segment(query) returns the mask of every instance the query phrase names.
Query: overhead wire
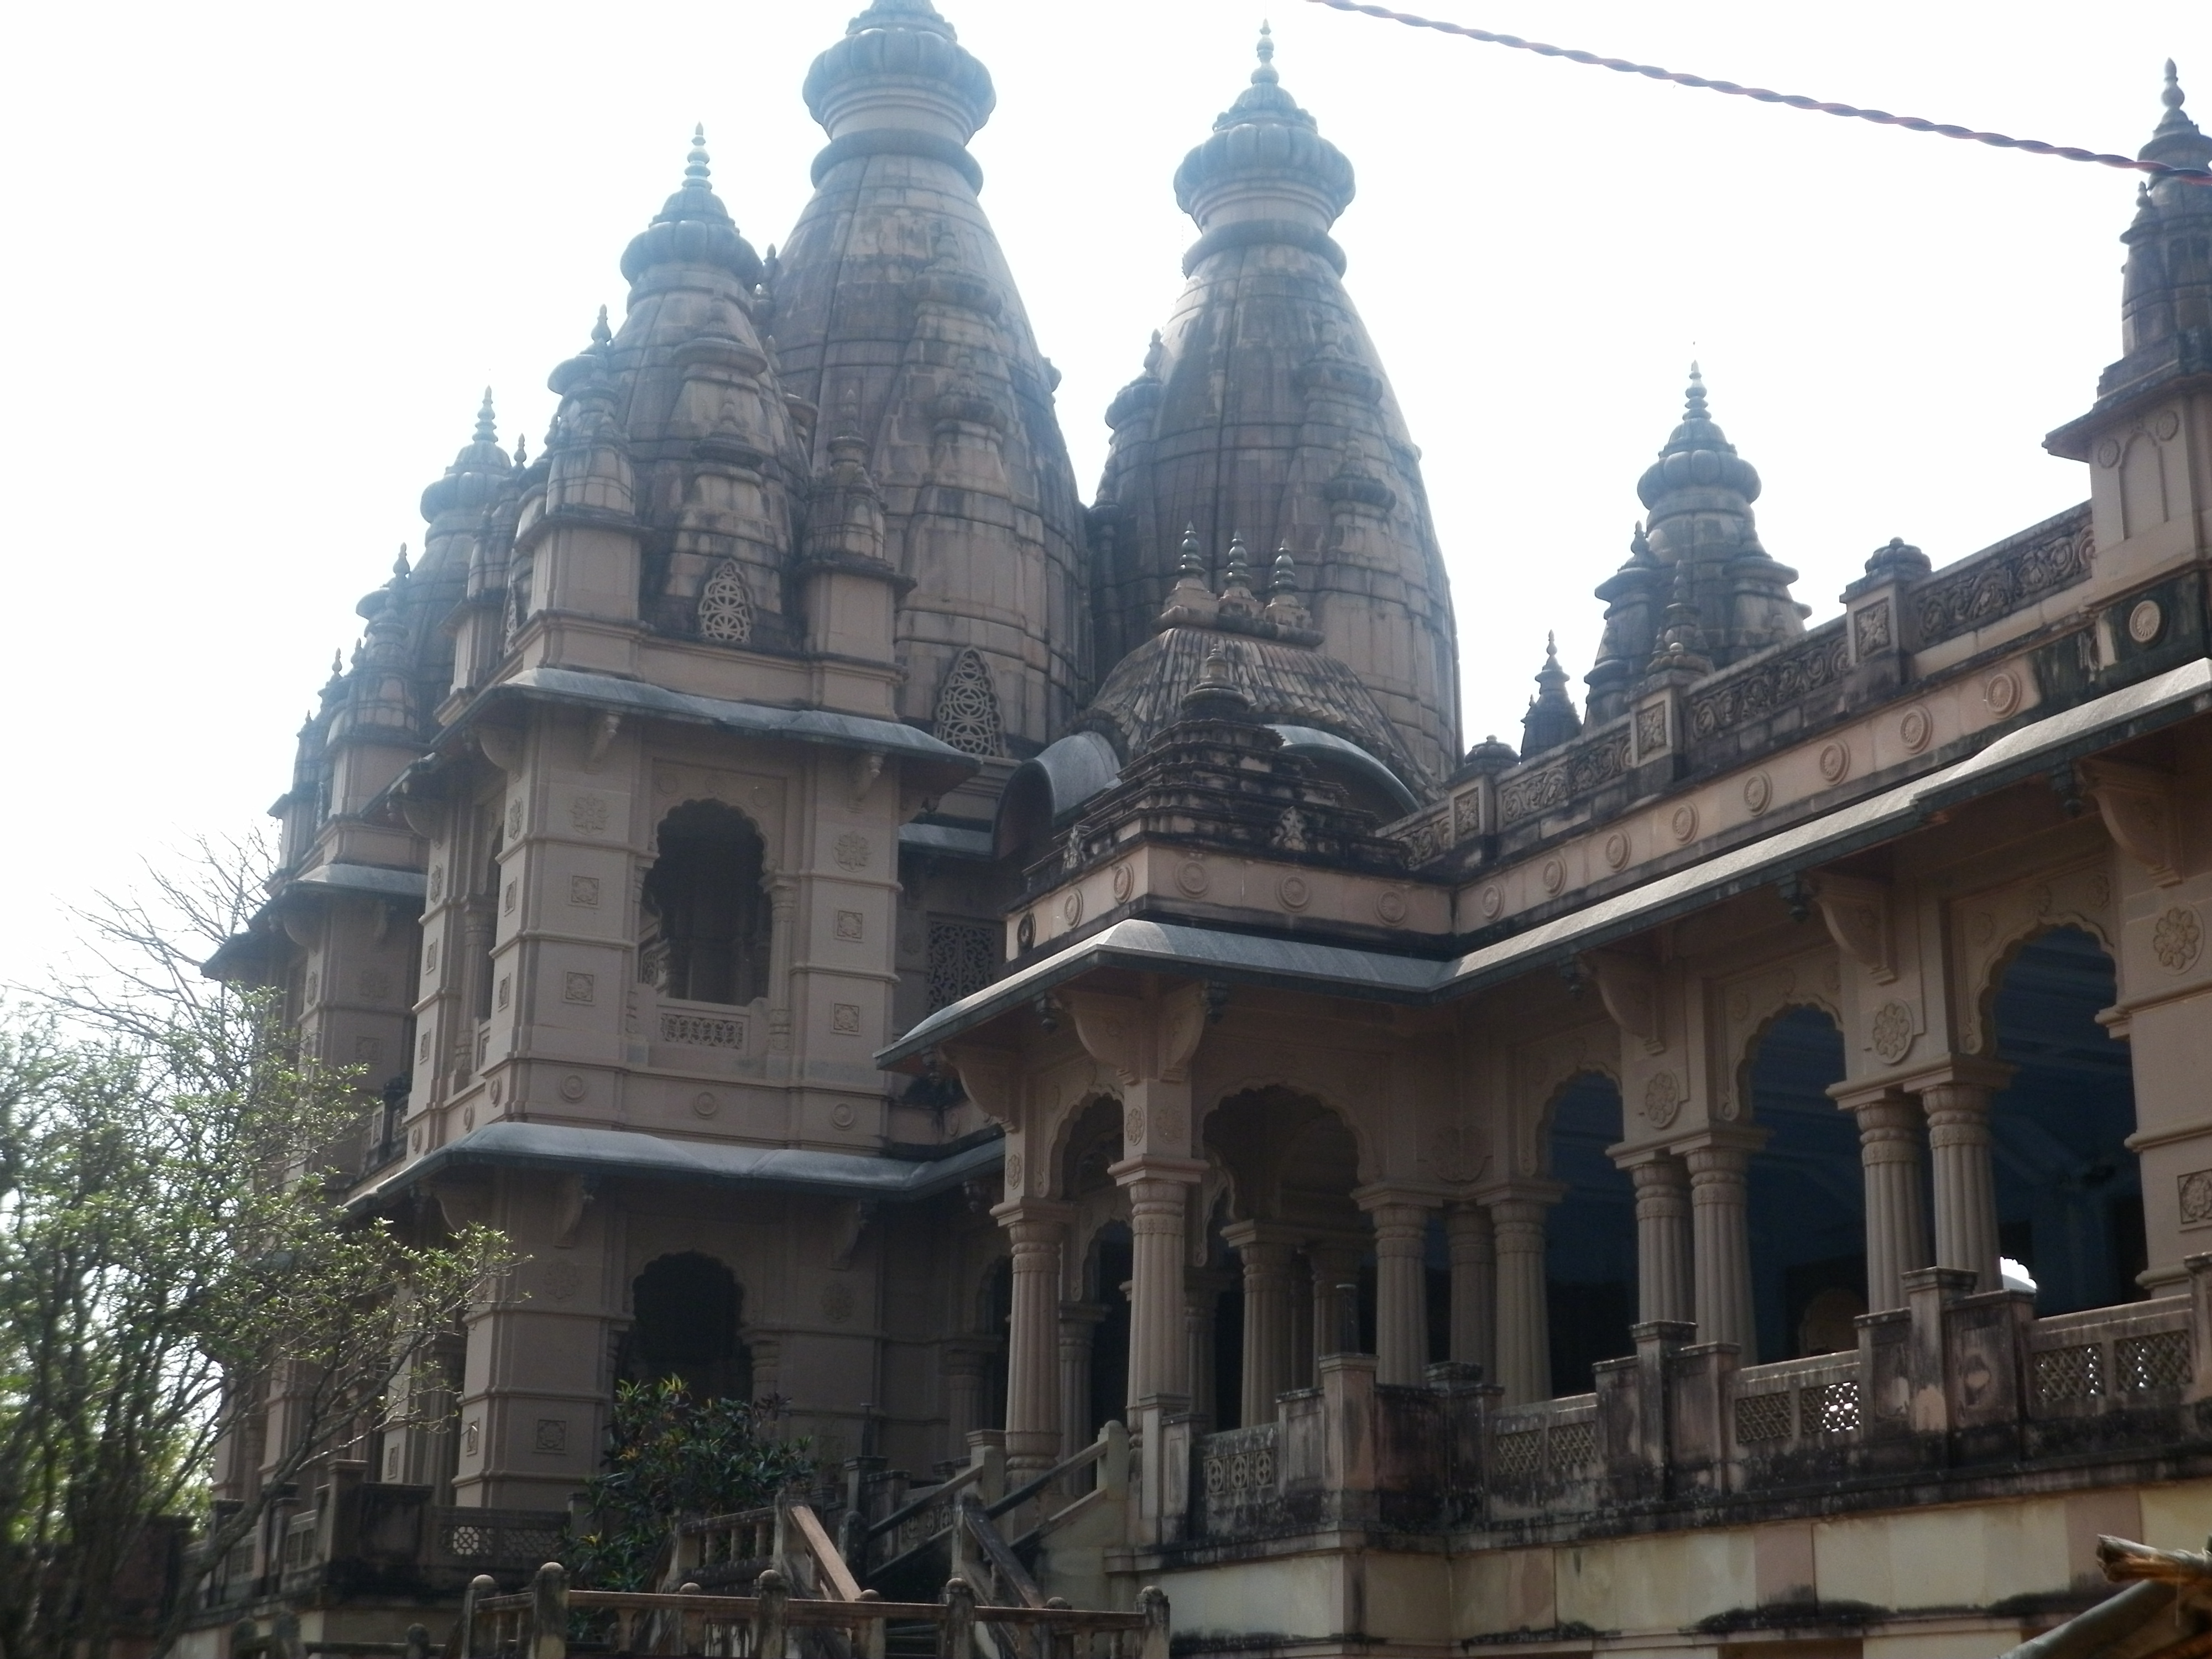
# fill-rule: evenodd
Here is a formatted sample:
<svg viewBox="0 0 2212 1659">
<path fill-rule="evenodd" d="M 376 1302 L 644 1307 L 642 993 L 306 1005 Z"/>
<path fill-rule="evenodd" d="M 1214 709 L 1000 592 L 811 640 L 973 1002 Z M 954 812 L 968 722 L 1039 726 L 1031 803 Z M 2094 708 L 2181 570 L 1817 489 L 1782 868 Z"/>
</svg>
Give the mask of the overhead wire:
<svg viewBox="0 0 2212 1659">
<path fill-rule="evenodd" d="M 1645 78 L 1807 111 L 2071 161 L 2137 172 L 2201 185 L 2212 185 L 2212 171 L 2027 138 L 1796 94 L 1678 71 L 1395 9 L 1364 0 L 1308 0 L 1322 7 Z"/>
</svg>

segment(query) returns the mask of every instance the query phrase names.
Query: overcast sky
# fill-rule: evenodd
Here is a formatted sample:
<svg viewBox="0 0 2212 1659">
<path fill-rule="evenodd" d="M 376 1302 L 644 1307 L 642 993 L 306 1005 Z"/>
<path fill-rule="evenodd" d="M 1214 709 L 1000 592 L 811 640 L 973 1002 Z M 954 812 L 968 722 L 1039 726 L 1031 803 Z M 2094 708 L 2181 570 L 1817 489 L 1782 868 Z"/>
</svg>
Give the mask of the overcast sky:
<svg viewBox="0 0 2212 1659">
<path fill-rule="evenodd" d="M 497 388 L 502 441 L 544 431 L 549 368 L 580 345 L 599 304 L 621 308 L 620 251 L 678 181 L 690 125 L 706 123 L 718 190 L 757 248 L 783 239 L 822 139 L 798 96 L 807 63 L 842 30 L 858 0 L 631 0 L 625 5 L 43 3 L 13 13 L 0 99 L 0 279 L 15 335 L 1 428 L 9 505 L 0 665 L 12 800 L 0 819 L 10 892 L 0 979 L 33 975 L 62 945 L 58 904 L 133 878 L 140 857 L 256 817 L 286 785 L 293 736 L 335 649 L 357 637 L 352 604 L 422 532 L 416 501 L 465 440 L 483 383 Z M 2118 271 L 2133 177 L 1649 82 L 1281 0 L 940 0 L 998 83 L 999 110 L 974 144 L 995 222 L 1043 349 L 1065 373 L 1058 403 L 1079 480 L 1097 477 L 1106 405 L 1172 306 L 1193 228 L 1173 204 L 1172 170 L 1245 81 L 1257 23 L 1271 17 L 1285 84 L 1355 163 L 1360 188 L 1335 235 L 1418 442 L 1455 585 L 1469 739 L 1516 728 L 1548 627 L 1580 690 L 1601 617 L 1589 590 L 1624 556 L 1638 477 L 1677 417 L 1686 365 L 1702 360 L 1717 419 L 1765 480 L 1759 528 L 1820 618 L 1872 548 L 1899 534 L 1948 562 L 2085 496 L 2082 469 L 2043 453 L 2041 435 L 2082 410 L 2118 345 Z M 2212 118 L 2212 15 L 2199 7 L 1868 0 L 1827 6 L 1758 0 L 1426 0 L 1432 14 L 1711 76 L 2103 149 L 2136 150 L 2157 119 L 2161 59 L 2197 66 Z"/>
</svg>

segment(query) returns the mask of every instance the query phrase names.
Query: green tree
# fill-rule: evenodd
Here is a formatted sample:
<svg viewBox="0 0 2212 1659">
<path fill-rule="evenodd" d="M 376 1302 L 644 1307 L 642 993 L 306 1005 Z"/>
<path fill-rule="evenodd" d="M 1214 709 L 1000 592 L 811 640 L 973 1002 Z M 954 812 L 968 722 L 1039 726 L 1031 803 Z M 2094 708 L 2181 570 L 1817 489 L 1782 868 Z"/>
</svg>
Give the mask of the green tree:
<svg viewBox="0 0 2212 1659">
<path fill-rule="evenodd" d="M 362 1112 L 361 1079 L 301 1062 L 272 989 L 202 977 L 198 963 L 240 928 L 261 890 L 250 848 L 212 849 L 182 878 L 156 881 L 151 898 L 106 902 L 82 915 L 96 968 L 42 991 L 43 1007 L 0 1009 L 0 1659 L 100 1659 L 117 1629 L 112 1584 L 159 1518 L 192 1505 L 204 1492 L 216 1445 L 239 1408 L 278 1401 L 238 1504 L 212 1517 L 189 1552 L 188 1583 L 256 1532 L 276 1496 L 317 1462 L 414 1408 L 407 1381 L 422 1374 L 425 1351 L 506 1262 L 504 1238 L 487 1229 L 412 1235 L 348 1214 L 329 1152 Z M 169 1608 L 154 1650 L 167 1653 L 189 1611 L 189 1595 Z"/>
<path fill-rule="evenodd" d="M 576 1583 L 586 1588 L 647 1590 L 678 1516 L 729 1514 L 764 1506 L 809 1481 L 816 1467 L 807 1439 L 773 1440 L 762 1433 L 763 1403 L 727 1398 L 696 1401 L 678 1377 L 653 1383 L 624 1382 L 617 1389 L 605 1470 L 586 1481 L 586 1528 L 571 1537 L 567 1557 Z"/>
</svg>

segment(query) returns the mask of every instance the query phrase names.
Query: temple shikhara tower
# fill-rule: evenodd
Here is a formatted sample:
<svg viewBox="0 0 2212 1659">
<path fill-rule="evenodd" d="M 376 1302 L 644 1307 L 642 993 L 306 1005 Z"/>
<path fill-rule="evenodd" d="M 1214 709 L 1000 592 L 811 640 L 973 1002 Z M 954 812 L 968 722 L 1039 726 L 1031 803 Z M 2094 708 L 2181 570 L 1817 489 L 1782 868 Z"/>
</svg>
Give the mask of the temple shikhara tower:
<svg viewBox="0 0 2212 1659">
<path fill-rule="evenodd" d="M 991 1607 L 1169 1607 L 1176 1653 L 1992 1656 L 2094 1601 L 2099 1534 L 2194 1547 L 2212 1507 L 2212 187 L 2160 175 L 2126 218 L 2119 355 L 2048 448 L 2083 468 L 2083 503 L 1975 553 L 1888 543 L 1842 594 L 1807 593 L 1757 527 L 1759 472 L 1725 435 L 1729 391 L 1688 366 L 1680 409 L 1654 400 L 1649 470 L 1615 480 L 1628 546 L 1585 549 L 1603 642 L 1577 684 L 1533 617 L 1517 646 L 1539 669 L 1516 744 L 1462 736 L 1454 607 L 1413 440 L 1355 305 L 1354 165 L 1291 93 L 1265 35 L 1158 197 L 1194 222 L 1181 294 L 1106 410 L 1061 410 L 966 145 L 994 108 L 992 76 L 930 0 L 875 0 L 816 60 L 798 92 L 827 137 L 799 224 L 768 258 L 732 219 L 703 132 L 619 259 L 627 300 L 547 348 L 558 413 L 537 453 L 503 445 L 494 400 L 421 503 L 425 534 L 358 606 L 365 627 L 301 732 L 269 904 L 209 970 L 281 988 L 306 1053 L 364 1078 L 359 1132 L 330 1154 L 356 1210 L 423 1238 L 486 1220 L 521 1256 L 426 1361 L 441 1410 L 360 1435 L 279 1501 L 263 1534 L 195 1588 L 194 1659 L 442 1640 L 476 1576 L 514 1591 L 555 1553 L 624 1380 L 757 1399 L 819 1462 L 805 1524 L 676 1530 L 668 1588 L 782 1568 L 807 1584 L 931 1601 L 958 1565 L 997 1659 L 1032 1650 Z M 287 1430 L 285 1394 L 233 1402 L 216 1498 L 252 1492 Z M 2171 70 L 2146 159 L 2202 170 L 2212 158 Z M 1060 426 L 1104 416 L 1112 442 L 1087 506 Z"/>
</svg>

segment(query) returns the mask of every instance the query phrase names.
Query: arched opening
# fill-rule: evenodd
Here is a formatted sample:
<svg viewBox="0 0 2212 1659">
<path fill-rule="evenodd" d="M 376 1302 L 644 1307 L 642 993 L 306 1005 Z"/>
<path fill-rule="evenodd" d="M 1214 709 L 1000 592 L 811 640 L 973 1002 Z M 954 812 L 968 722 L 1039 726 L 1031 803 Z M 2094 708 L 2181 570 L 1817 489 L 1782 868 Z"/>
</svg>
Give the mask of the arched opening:
<svg viewBox="0 0 2212 1659">
<path fill-rule="evenodd" d="M 1992 998 L 1996 1057 L 2019 1068 L 1990 1104 L 1995 1179 L 2002 1255 L 2027 1267 L 2037 1287 L 2037 1311 L 2049 1315 L 2135 1300 L 2143 1294 L 2135 1279 L 2147 1263 L 2140 1169 L 2126 1140 L 2136 1127 L 2130 1049 L 2098 1024 L 2095 1015 L 2118 1000 L 2113 965 L 2101 944 L 2087 933 L 2069 927 L 2045 933 L 2019 948 L 1996 978 Z"/>
<path fill-rule="evenodd" d="M 1618 1085 L 1603 1074 L 1585 1073 L 1567 1082 L 1550 1104 L 1548 1144 L 1550 1172 L 1567 1190 L 1547 1218 L 1546 1231 L 1547 1306 L 1552 1379 L 1555 1395 L 1586 1393 L 1593 1388 L 1595 1361 L 1631 1354 L 1637 1310 L 1637 1242 L 1632 1181 L 1605 1152 L 1624 1137 L 1622 1108 Z"/>
<path fill-rule="evenodd" d="M 1085 1443 L 1109 1420 L 1125 1420 L 1132 1311 L 1125 1288 L 1133 1273 L 1133 1243 L 1123 1198 L 1109 1170 L 1123 1148 L 1121 1102 L 1103 1095 L 1085 1105 L 1066 1127 L 1060 1151 L 1060 1189 L 1076 1208 L 1083 1234 L 1077 1240 L 1081 1255 L 1079 1305 L 1068 1313 L 1087 1325 L 1089 1346 L 1076 1421 L 1067 1427 Z"/>
<path fill-rule="evenodd" d="M 1754 1122 L 1769 1138 L 1749 1162 L 1747 1215 L 1758 1353 L 1744 1355 L 1746 1364 L 1849 1349 L 1856 1342 L 1853 1318 L 1867 1310 L 1863 1183 L 1856 1122 L 1826 1091 L 1845 1077 L 1843 1037 L 1832 1018 L 1818 1008 L 1799 1006 L 1777 1015 L 1755 1038 L 1743 1069 L 1744 1092 Z"/>
<path fill-rule="evenodd" d="M 659 826 L 658 855 L 643 887 L 640 965 L 641 975 L 674 1000 L 740 1006 L 765 994 L 769 949 L 769 909 L 763 893 L 764 848 L 759 834 L 743 814 L 717 801 L 691 801 L 673 809 Z"/>
<path fill-rule="evenodd" d="M 650 1383 L 676 1376 L 696 1398 L 752 1398 L 751 1358 L 738 1336 L 742 1314 L 742 1291 L 727 1267 L 696 1251 L 660 1256 L 647 1265 L 632 1285 L 633 1322 L 623 1341 L 617 1370 L 624 1381 Z"/>
<path fill-rule="evenodd" d="M 1310 1382 L 1317 1357 L 1345 1350 L 1375 1351 L 1373 1260 L 1368 1221 L 1351 1196 L 1359 1182 L 1359 1147 L 1348 1125 L 1322 1102 L 1285 1088 L 1272 1085 L 1230 1097 L 1212 1110 L 1203 1127 L 1206 1148 L 1231 1179 L 1230 1218 L 1221 1231 L 1227 1288 L 1213 1295 L 1215 1426 L 1243 1426 L 1271 1418 L 1275 1395 Z M 1246 1251 L 1265 1251 L 1273 1305 L 1255 1309 L 1245 1289 Z M 1247 1386 L 1255 1360 L 1267 1368 Z"/>
</svg>

